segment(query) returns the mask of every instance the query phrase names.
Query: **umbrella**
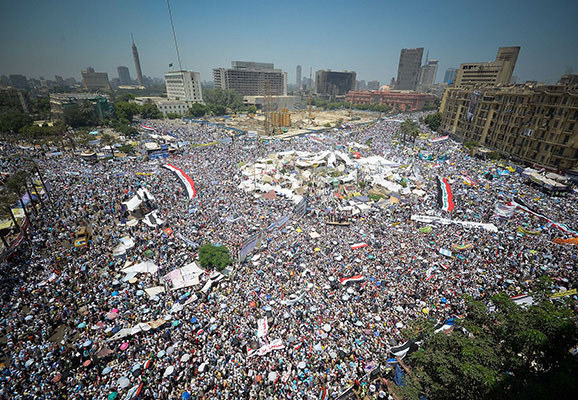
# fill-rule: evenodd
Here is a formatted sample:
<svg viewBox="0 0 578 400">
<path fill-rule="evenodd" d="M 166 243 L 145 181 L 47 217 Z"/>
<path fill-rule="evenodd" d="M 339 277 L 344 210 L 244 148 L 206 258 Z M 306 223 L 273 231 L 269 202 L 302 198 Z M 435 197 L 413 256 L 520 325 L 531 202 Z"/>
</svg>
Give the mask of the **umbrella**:
<svg viewBox="0 0 578 400">
<path fill-rule="evenodd" d="M 192 317 L 190 321 L 190 322 L 194 324 L 198 322 L 198 319 L 196 317 Z"/>
<path fill-rule="evenodd" d="M 163 372 L 163 377 L 166 377 L 171 375 L 174 371 L 174 366 L 170 365 L 172 366 L 167 367 L 164 373 Z"/>
<path fill-rule="evenodd" d="M 34 360 L 32 359 L 30 359 L 26 361 L 25 366 L 27 368 L 31 366 L 34 362 Z"/>
<path fill-rule="evenodd" d="M 172 326 L 176 327 L 177 326 L 181 323 L 180 322 L 179 320 L 176 320 L 172 322 Z"/>
<path fill-rule="evenodd" d="M 297 366 L 298 369 L 305 369 L 306 365 L 307 364 L 303 361 L 301 361 Z"/>
<path fill-rule="evenodd" d="M 169 355 L 173 354 L 175 350 L 174 346 L 170 346 L 168 349 L 167 347 L 166 354 Z"/>
<path fill-rule="evenodd" d="M 28 321 L 32 320 L 34 317 L 33 315 L 29 315 L 25 317 L 25 320 Z"/>
<path fill-rule="evenodd" d="M 83 362 L 83 364 L 86 368 L 87 367 L 91 364 L 91 360 L 87 360 Z"/>
<path fill-rule="evenodd" d="M 268 380 L 272 382 L 276 382 L 274 381 L 276 380 L 278 376 L 277 372 L 273 371 L 268 374 Z"/>
<path fill-rule="evenodd" d="M 120 388 L 125 388 L 129 386 L 130 382 L 130 380 L 126 377 L 122 377 L 117 380 L 117 384 L 118 384 Z"/>
<path fill-rule="evenodd" d="M 77 328 L 81 328 L 79 329 L 85 328 L 87 324 L 84 322 L 80 323 L 77 325 Z"/>
<path fill-rule="evenodd" d="M 331 330 L 331 326 L 329 324 L 325 324 L 323 327 L 323 330 L 326 332 L 330 332 Z"/>
<path fill-rule="evenodd" d="M 191 398 L 191 394 L 187 391 L 185 391 L 182 395 L 182 399 L 185 400 L 189 400 Z"/>
<path fill-rule="evenodd" d="M 117 392 L 113 392 L 109 394 L 108 399 L 109 400 L 113 400 L 117 398 L 118 397 L 118 393 Z"/>
<path fill-rule="evenodd" d="M 162 357 L 167 353 L 163 350 L 162 350 L 157 353 L 157 357 L 160 358 Z"/>
<path fill-rule="evenodd" d="M 61 380 L 62 376 L 61 372 L 60 374 L 59 372 L 53 379 L 52 377 L 52 382 L 55 383 L 59 382 Z"/>
<path fill-rule="evenodd" d="M 111 312 L 106 315 L 107 320 L 108 319 L 113 320 L 117 318 L 118 317 L 118 313 L 114 312 Z"/>
<path fill-rule="evenodd" d="M 131 371 L 133 371 L 133 372 L 139 369 L 141 369 L 141 365 L 140 363 L 136 363 L 132 368 Z"/>
<path fill-rule="evenodd" d="M 93 343 L 93 341 L 91 340 L 86 340 L 82 345 L 82 347 L 90 347 Z"/>
<path fill-rule="evenodd" d="M 125 342 L 120 345 L 120 350 L 124 351 L 125 350 L 129 347 L 129 343 L 127 342 Z"/>
<path fill-rule="evenodd" d="M 113 297 L 118 295 L 120 293 L 117 291 L 115 291 L 111 293 L 111 297 L 112 295 Z"/>
<path fill-rule="evenodd" d="M 181 362 L 185 362 L 189 361 L 191 356 L 187 353 L 182 356 L 180 360 Z"/>
<path fill-rule="evenodd" d="M 102 372 L 102 375 L 105 375 L 111 372 L 112 370 L 112 368 L 108 366 L 104 368 Z"/>
</svg>

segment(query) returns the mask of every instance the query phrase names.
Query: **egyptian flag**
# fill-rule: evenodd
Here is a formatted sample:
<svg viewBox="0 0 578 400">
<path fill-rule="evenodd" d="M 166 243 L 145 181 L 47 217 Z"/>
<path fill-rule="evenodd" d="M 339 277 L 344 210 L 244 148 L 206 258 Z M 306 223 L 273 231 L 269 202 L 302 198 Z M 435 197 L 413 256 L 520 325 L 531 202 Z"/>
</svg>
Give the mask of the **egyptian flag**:
<svg viewBox="0 0 578 400">
<path fill-rule="evenodd" d="M 536 210 L 530 207 L 526 204 L 520 199 L 516 197 L 509 205 L 515 206 L 520 209 L 532 215 L 537 217 L 550 223 L 555 227 L 565 232 L 565 233 L 569 233 L 574 235 L 578 235 L 578 231 L 573 230 L 566 225 L 552 220 L 543 214 Z"/>
<path fill-rule="evenodd" d="M 342 285 L 346 285 L 350 283 L 354 283 L 363 281 L 365 279 L 362 277 L 363 276 L 359 274 L 348 278 L 340 278 L 340 282 Z"/>
<path fill-rule="evenodd" d="M 450 186 L 446 178 L 438 177 L 438 203 L 441 209 L 445 211 L 450 212 L 454 210 L 453 195 Z"/>
<path fill-rule="evenodd" d="M 366 247 L 369 245 L 366 243 L 358 243 L 353 245 L 352 244 L 351 249 L 354 250 L 362 248 Z"/>
<path fill-rule="evenodd" d="M 156 131 L 156 129 L 149 126 L 143 125 L 145 124 L 140 124 L 141 128 L 149 131 L 154 131 L 152 132 Z"/>
<path fill-rule="evenodd" d="M 195 184 L 193 180 L 180 169 L 170 164 L 164 164 L 163 167 L 174 173 L 181 182 L 187 192 L 189 199 L 195 198 L 196 194 Z"/>
</svg>

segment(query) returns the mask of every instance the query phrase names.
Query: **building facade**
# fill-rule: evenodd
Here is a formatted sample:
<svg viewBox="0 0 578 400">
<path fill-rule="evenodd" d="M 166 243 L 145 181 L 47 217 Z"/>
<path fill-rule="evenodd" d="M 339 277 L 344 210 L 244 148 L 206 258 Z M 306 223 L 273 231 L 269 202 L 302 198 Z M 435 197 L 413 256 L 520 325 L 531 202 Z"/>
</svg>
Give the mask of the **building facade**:
<svg viewBox="0 0 578 400">
<path fill-rule="evenodd" d="M 82 102 L 85 102 L 91 104 L 95 111 L 98 117 L 101 121 L 105 118 L 112 116 L 113 112 L 113 107 L 108 101 L 108 97 L 104 95 L 92 93 L 60 93 L 56 94 L 50 94 L 50 105 L 52 118 L 58 120 L 63 120 L 65 111 L 69 108 Z"/>
<path fill-rule="evenodd" d="M 424 48 L 415 48 L 411 49 L 402 49 L 401 51 L 397 78 L 395 84 L 395 89 L 400 90 L 415 90 L 418 83 L 419 76 L 423 53 Z"/>
<path fill-rule="evenodd" d="M 420 69 L 419 84 L 424 85 L 433 85 L 436 79 L 438 66 L 438 60 L 433 59 L 428 61 Z"/>
<path fill-rule="evenodd" d="M 511 80 L 520 49 L 520 47 L 500 47 L 498 51 L 495 61 L 476 63 L 469 63 L 461 64 L 460 68 L 457 70 L 455 80 L 453 84 L 455 86 L 474 87 L 504 85 L 509 85 Z"/>
<path fill-rule="evenodd" d="M 297 90 L 300 90 L 301 86 L 302 70 L 301 64 L 296 67 L 296 82 Z"/>
<path fill-rule="evenodd" d="M 183 101 L 189 103 L 203 103 L 201 84 L 200 81 L 200 75 L 198 72 L 190 71 L 171 71 L 164 74 L 168 101 L 169 100 Z"/>
<path fill-rule="evenodd" d="M 315 90 L 317 94 L 336 96 L 346 95 L 350 90 L 355 90 L 356 80 L 356 73 L 351 71 L 345 71 L 319 70 L 316 72 L 315 85 Z"/>
<path fill-rule="evenodd" d="M 135 97 L 135 103 L 141 105 L 148 103 L 155 104 L 159 110 L 165 118 L 168 114 L 177 114 L 183 117 L 189 109 L 191 104 L 183 101 L 177 100 L 169 100 L 163 97 Z"/>
<path fill-rule="evenodd" d="M 475 141 L 481 146 L 487 147 L 520 161 L 562 170 L 572 169 L 578 166 L 578 86 L 548 85 L 513 85 L 506 87 L 484 87 L 480 88 L 450 87 L 446 90 L 442 99 L 440 110 L 442 114 L 442 129 L 461 141 Z"/>
<path fill-rule="evenodd" d="M 108 74 L 104 72 L 96 72 L 92 67 L 88 67 L 86 71 L 80 71 L 83 79 L 83 87 L 87 90 L 111 90 L 111 86 L 108 78 Z"/>
<path fill-rule="evenodd" d="M 118 73 L 119 83 L 121 85 L 129 85 L 131 84 L 131 80 L 129 70 L 126 66 L 120 66 L 116 68 Z"/>
<path fill-rule="evenodd" d="M 426 106 L 432 106 L 439 97 L 430 94 L 406 91 L 392 91 L 386 86 L 377 91 L 350 91 L 345 97 L 345 101 L 354 105 L 365 104 L 377 105 L 375 104 L 385 105 L 397 111 L 420 111 Z"/>
<path fill-rule="evenodd" d="M 455 68 L 448 68 L 445 73 L 443 82 L 447 84 L 451 84 L 455 79 L 456 73 L 457 73 L 457 69 Z"/>
<path fill-rule="evenodd" d="M 367 84 L 367 89 L 370 90 L 378 90 L 380 87 L 380 82 L 378 81 L 368 81 Z"/>
<path fill-rule="evenodd" d="M 270 63 L 247 62 L 241 61 L 232 61 L 232 68 L 219 68 L 213 69 L 213 77 L 215 88 L 219 88 L 227 90 L 234 90 L 244 96 L 256 96 L 275 95 L 282 96 L 287 95 L 287 74 L 279 69 L 274 69 L 274 64 Z"/>
<path fill-rule="evenodd" d="M 28 81 L 26 77 L 26 76 L 19 74 L 12 74 L 10 75 L 9 76 L 9 82 L 12 87 L 18 89 L 24 89 L 28 88 Z"/>
</svg>

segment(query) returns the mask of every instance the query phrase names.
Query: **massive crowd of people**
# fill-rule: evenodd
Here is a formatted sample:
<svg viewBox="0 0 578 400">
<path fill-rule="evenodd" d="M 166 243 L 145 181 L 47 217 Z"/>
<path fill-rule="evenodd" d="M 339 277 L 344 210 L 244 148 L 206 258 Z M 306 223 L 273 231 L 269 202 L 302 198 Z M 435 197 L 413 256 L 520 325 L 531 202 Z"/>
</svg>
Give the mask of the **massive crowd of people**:
<svg viewBox="0 0 578 400">
<path fill-rule="evenodd" d="M 256 141 L 241 135 L 231 142 L 199 146 L 230 135 L 220 128 L 177 121 L 142 121 L 160 132 L 169 131 L 187 144 L 167 160 L 194 179 L 197 195 L 191 201 L 177 179 L 161 166 L 166 160 L 128 157 L 112 161 L 85 161 L 73 153 L 50 157 L 33 155 L 51 189 L 33 221 L 28 240 L 2 265 L 0 397 L 8 399 L 132 399 L 130 390 L 139 390 L 140 399 L 317 399 L 325 390 L 332 399 L 355 382 L 360 383 L 358 394 L 368 399 L 388 398 L 387 389 L 381 382 L 366 379 L 373 366 L 385 365 L 391 348 L 406 341 L 404 329 L 419 317 L 440 321 L 465 314 L 464 294 L 483 299 L 503 291 L 512 296 L 531 292 L 537 276 L 550 275 L 560 291 L 577 286 L 576 253 L 573 247 L 552 243 L 567 234 L 519 210 L 509 219 L 496 218 L 493 207 L 519 197 L 552 219 L 578 230 L 576 194 L 554 198 L 529 185 L 517 172 L 497 174 L 497 163 L 473 158 L 452 140 L 434 142 L 419 139 L 414 143 L 402 143 L 396 136 L 401 122 L 392 117 L 367 126 L 327 132 L 313 140 L 306 135 L 284 140 Z M 232 274 L 205 293 L 198 292 L 210 273 L 202 277 L 200 285 L 174 290 L 162 280 L 166 274 L 193 261 L 199 244 L 209 243 L 228 247 L 235 257 L 243 241 L 254 232 L 265 230 L 274 220 L 291 212 L 296 204 L 280 196 L 271 201 L 240 189 L 239 165 L 283 150 L 321 151 L 350 148 L 350 143 L 368 144 L 355 149 L 363 156 L 378 155 L 401 164 L 398 172 L 412 189 L 419 185 L 426 195 L 406 194 L 388 207 L 374 205 L 366 212 L 347 216 L 348 226 L 325 224 L 340 200 L 327 201 L 332 195 L 332 187 L 317 188 L 308 196 L 307 213 L 266 234 L 247 261 L 231 265 Z M 125 224 L 121 203 L 130 199 L 140 187 L 152 193 L 162 225 Z M 426 233 L 424 224 L 410 219 L 413 214 L 495 224 L 499 232 L 433 223 Z M 437 199 L 437 176 L 447 177 L 453 190 L 455 208 L 451 213 L 440 210 Z M 148 260 L 160 267 L 155 274 L 142 273 L 127 281 L 121 271 L 126 265 Z M 112 341 L 117 332 L 144 322 L 161 320 L 162 325 Z M 92 237 L 87 247 L 74 247 L 74 234 L 84 225 L 92 227 Z M 123 257 L 114 257 L 112 251 L 126 235 L 136 243 Z M 5 157 L 1 163 L 8 174 L 20 167 L 21 159 Z M 149 297 L 143 289 L 163 285 L 167 290 Z M 257 336 L 259 320 L 268 320 L 268 329 Z M 359 275 L 363 278 L 345 286 L 340 279 Z M 519 226 L 542 233 L 536 236 L 518 232 Z M 422 160 L 417 153 L 436 155 L 432 161 Z M 454 251 L 451 257 L 440 254 L 440 248 Z M 464 183 L 463 175 L 471 177 L 474 185 Z M 270 343 L 281 343 L 280 348 L 266 349 Z M 364 243 L 368 246 L 352 249 L 354 243 Z M 365 195 L 370 187 L 358 188 Z"/>
</svg>

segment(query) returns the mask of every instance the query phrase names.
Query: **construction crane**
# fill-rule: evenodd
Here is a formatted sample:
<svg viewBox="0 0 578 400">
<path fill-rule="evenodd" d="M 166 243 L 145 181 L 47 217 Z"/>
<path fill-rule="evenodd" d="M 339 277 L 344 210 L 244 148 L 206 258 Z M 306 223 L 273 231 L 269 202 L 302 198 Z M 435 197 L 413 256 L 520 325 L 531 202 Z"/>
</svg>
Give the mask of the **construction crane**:
<svg viewBox="0 0 578 400">
<path fill-rule="evenodd" d="M 272 106 L 272 98 L 270 93 L 271 89 L 269 79 L 265 83 L 266 91 L 264 101 L 264 126 L 265 136 L 270 136 L 273 134 L 272 123 L 272 111 L 273 113 Z"/>
</svg>

